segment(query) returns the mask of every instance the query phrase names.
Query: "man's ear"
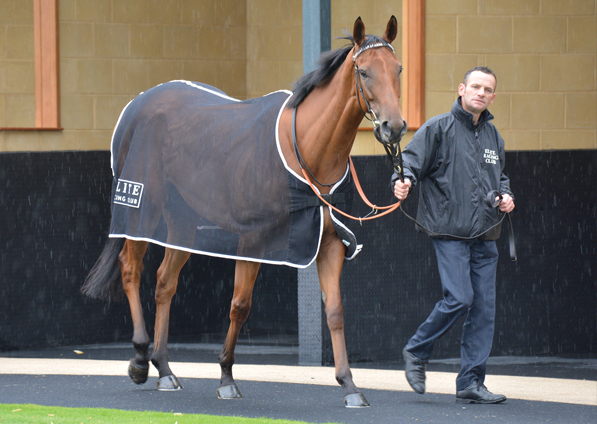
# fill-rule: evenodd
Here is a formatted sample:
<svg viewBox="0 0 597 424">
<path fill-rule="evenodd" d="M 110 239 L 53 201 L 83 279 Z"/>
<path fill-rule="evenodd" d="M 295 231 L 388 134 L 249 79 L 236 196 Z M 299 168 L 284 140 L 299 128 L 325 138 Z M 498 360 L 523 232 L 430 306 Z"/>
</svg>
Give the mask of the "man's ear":
<svg viewBox="0 0 597 424">
<path fill-rule="evenodd" d="M 462 96 L 464 92 L 465 88 L 465 85 L 462 83 L 460 83 L 458 87 L 458 92 L 459 96 Z"/>
</svg>

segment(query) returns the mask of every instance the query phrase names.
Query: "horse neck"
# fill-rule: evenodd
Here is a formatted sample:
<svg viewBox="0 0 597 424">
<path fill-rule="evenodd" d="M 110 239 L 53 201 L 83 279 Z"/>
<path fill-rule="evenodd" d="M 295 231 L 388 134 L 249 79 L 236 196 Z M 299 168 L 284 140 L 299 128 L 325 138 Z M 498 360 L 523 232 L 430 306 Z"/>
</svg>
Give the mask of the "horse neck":
<svg viewBox="0 0 597 424">
<path fill-rule="evenodd" d="M 337 181 L 345 171 L 347 161 L 355 139 L 358 128 L 363 116 L 358 104 L 354 76 L 354 67 L 350 53 L 344 63 L 328 83 L 318 87 L 303 101 L 298 110 L 301 119 L 297 118 L 297 133 L 299 149 L 307 165 L 319 181 L 326 183 Z"/>
</svg>

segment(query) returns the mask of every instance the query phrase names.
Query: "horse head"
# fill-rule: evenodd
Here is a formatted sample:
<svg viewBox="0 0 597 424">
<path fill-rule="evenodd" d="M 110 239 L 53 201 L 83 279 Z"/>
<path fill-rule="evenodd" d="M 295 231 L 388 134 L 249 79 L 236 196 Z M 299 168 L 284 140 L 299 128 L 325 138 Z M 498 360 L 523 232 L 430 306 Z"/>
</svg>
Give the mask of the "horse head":
<svg viewBox="0 0 597 424">
<path fill-rule="evenodd" d="M 379 142 L 386 144 L 395 144 L 399 142 L 407 129 L 407 125 L 403 118 L 399 102 L 400 94 L 400 77 L 402 70 L 402 66 L 395 54 L 391 44 L 397 36 L 397 19 L 392 15 L 387 25 L 385 33 L 382 37 L 378 37 L 365 34 L 365 27 L 360 17 L 355 21 L 353 35 L 355 45 L 353 57 L 355 72 L 355 94 L 360 107 L 367 117 L 365 112 L 369 113 L 374 124 L 374 133 Z"/>
</svg>

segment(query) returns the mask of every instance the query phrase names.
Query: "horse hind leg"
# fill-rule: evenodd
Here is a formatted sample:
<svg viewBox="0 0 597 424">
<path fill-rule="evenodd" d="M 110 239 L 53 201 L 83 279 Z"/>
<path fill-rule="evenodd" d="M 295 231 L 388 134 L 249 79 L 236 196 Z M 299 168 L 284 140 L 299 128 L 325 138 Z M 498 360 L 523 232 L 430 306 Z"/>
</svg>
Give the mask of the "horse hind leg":
<svg viewBox="0 0 597 424">
<path fill-rule="evenodd" d="M 219 362 L 221 369 L 221 377 L 220 384 L 217 390 L 218 399 L 226 399 L 241 398 L 242 396 L 234 380 L 232 373 L 232 367 L 234 363 L 234 353 L 241 327 L 248 317 L 251 308 L 252 300 L 252 293 L 256 278 L 260 267 L 260 263 L 237 260 L 236 264 L 234 290 L 230 314 L 230 325 L 224 345 L 219 355 Z"/>
<path fill-rule="evenodd" d="M 143 267 L 143 258 L 148 247 L 148 242 L 127 239 L 124 244 L 123 248 L 119 255 L 118 260 L 122 277 L 123 287 L 129 302 L 133 324 L 134 331 L 132 340 L 136 353 L 135 357 L 130 361 L 128 371 L 130 379 L 137 384 L 142 384 L 147 381 L 149 366 L 149 356 L 148 351 L 150 340 L 146 330 L 139 290 L 140 288 L 140 278 Z"/>
<path fill-rule="evenodd" d="M 157 273 L 157 282 L 155 298 L 156 304 L 156 317 L 154 335 L 154 348 L 151 360 L 152 364 L 156 367 L 159 373 L 159 379 L 157 385 L 159 391 L 168 391 L 181 390 L 182 386 L 169 367 L 169 358 L 167 344 L 168 340 L 169 320 L 171 302 L 177 288 L 179 275 L 182 268 L 190 256 L 189 252 L 168 248 L 166 248 L 165 255 Z"/>
</svg>

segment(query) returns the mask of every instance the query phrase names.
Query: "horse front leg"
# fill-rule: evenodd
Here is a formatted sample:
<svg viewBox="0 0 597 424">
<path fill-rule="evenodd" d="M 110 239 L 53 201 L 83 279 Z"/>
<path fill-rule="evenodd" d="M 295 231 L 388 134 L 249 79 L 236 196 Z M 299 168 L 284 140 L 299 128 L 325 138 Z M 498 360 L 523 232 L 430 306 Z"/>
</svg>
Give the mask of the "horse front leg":
<svg viewBox="0 0 597 424">
<path fill-rule="evenodd" d="M 167 345 L 168 341 L 169 321 L 169 317 L 172 298 L 176 292 L 180 271 L 189 258 L 191 253 L 166 247 L 164 258 L 157 272 L 157 282 L 155 298 L 156 304 L 156 317 L 154 333 L 154 348 L 151 360 L 153 365 L 157 368 L 159 375 L 157 386 L 159 391 L 168 391 L 181 390 L 182 386 L 169 367 L 169 358 Z"/>
<path fill-rule="evenodd" d="M 234 363 L 234 354 L 241 327 L 248 317 L 251 308 L 252 300 L 252 293 L 256 278 L 260 267 L 260 263 L 237 260 L 236 264 L 234 290 L 230 314 L 230 325 L 224 345 L 219 355 L 219 362 L 221 369 L 221 377 L 220 384 L 217 390 L 218 399 L 226 399 L 241 398 L 242 396 L 234 380 L 232 373 L 232 367 Z"/>
<path fill-rule="evenodd" d="M 344 260 L 345 246 L 337 236 L 329 219 L 329 215 L 327 213 L 323 239 L 317 259 L 317 266 L 321 287 L 325 297 L 325 309 L 328 327 L 330 331 L 335 365 L 336 379 L 345 391 L 344 403 L 346 407 L 358 408 L 371 406 L 354 383 L 348 360 L 344 330 L 344 319 L 340 288 L 340 276 Z"/>
<path fill-rule="evenodd" d="M 149 363 L 149 355 L 148 351 L 150 340 L 146 330 L 139 292 L 140 288 L 140 278 L 143 267 L 143 258 L 148 247 L 148 242 L 139 241 L 135 241 L 127 239 L 124 244 L 123 248 L 119 255 L 118 260 L 121 271 L 123 285 L 130 307 L 134 331 L 132 340 L 136 353 L 135 357 L 130 360 L 128 371 L 129 376 L 134 383 L 138 384 L 142 384 L 146 382 L 148 377 Z"/>
</svg>

